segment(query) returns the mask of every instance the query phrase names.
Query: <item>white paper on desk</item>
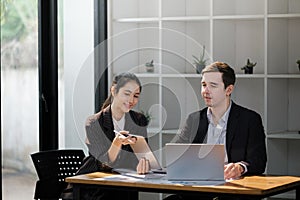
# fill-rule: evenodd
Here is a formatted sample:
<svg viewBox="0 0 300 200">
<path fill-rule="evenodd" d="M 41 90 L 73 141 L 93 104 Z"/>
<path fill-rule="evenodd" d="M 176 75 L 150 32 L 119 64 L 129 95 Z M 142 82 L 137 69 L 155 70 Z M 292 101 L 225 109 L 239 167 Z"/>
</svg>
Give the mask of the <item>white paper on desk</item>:
<svg viewBox="0 0 300 200">
<path fill-rule="evenodd" d="M 160 179 L 166 176 L 166 174 L 162 174 L 149 172 L 150 173 L 144 174 L 138 174 L 136 171 L 128 169 L 115 169 L 112 171 L 114 171 L 124 176 L 126 176 L 142 179 Z"/>
<path fill-rule="evenodd" d="M 218 185 L 223 184 L 226 182 L 224 181 L 171 181 L 167 180 L 165 174 L 157 174 L 153 173 L 153 174 L 140 175 L 136 173 L 123 173 L 125 174 L 120 174 L 109 176 L 102 178 L 96 178 L 94 179 L 105 180 L 110 180 L 136 182 L 140 182 L 146 181 L 147 183 L 162 184 L 178 184 L 182 185 L 207 186 L 214 186 Z"/>
<path fill-rule="evenodd" d="M 223 184 L 226 182 L 224 181 L 214 181 L 216 180 L 210 181 L 206 181 L 207 180 L 203 181 L 170 181 L 171 183 L 176 184 L 189 185 L 193 185 L 198 186 L 196 185 L 203 186 L 214 186 L 218 185 Z"/>
<path fill-rule="evenodd" d="M 141 180 L 133 177 L 127 176 L 126 176 L 119 174 L 118 175 L 114 175 L 101 178 L 95 178 L 95 180 L 105 180 L 120 181 L 132 181 L 136 182 L 137 180 Z"/>
<path fill-rule="evenodd" d="M 127 176 L 143 179 L 160 179 L 165 177 L 167 175 L 163 174 L 151 173 L 145 174 L 129 173 L 125 173 L 121 175 Z"/>
</svg>

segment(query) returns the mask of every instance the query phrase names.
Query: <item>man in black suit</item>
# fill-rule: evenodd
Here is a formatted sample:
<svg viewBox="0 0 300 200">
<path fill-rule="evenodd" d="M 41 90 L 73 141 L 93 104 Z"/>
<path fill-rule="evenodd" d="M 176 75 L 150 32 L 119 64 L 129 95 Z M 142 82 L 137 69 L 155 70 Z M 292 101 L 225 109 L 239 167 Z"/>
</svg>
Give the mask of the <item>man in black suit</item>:
<svg viewBox="0 0 300 200">
<path fill-rule="evenodd" d="M 202 72 L 201 89 L 201 94 L 207 107 L 201 110 L 190 114 L 187 119 L 180 134 L 176 136 L 176 143 L 198 143 L 225 144 L 226 158 L 225 156 L 224 175 L 224 179 L 235 179 L 245 175 L 255 175 L 264 173 L 267 160 L 264 129 L 261 117 L 258 113 L 236 104 L 231 99 L 231 94 L 233 91 L 236 77 L 233 69 L 225 63 L 221 62 L 215 62 L 204 68 Z M 182 197 L 178 199 L 186 199 L 186 196 Z M 189 195 L 187 199 L 193 199 Z M 171 197 L 168 199 L 177 199 Z"/>
</svg>

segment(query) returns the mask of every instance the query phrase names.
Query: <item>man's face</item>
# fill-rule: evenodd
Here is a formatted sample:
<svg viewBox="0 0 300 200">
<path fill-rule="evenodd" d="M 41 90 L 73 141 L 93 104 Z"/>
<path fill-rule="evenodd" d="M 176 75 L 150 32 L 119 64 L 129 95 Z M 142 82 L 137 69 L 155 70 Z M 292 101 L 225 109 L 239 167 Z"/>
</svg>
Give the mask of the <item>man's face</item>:
<svg viewBox="0 0 300 200">
<path fill-rule="evenodd" d="M 203 74 L 201 84 L 202 85 L 201 89 L 201 93 L 203 100 L 204 98 L 205 104 L 209 107 L 217 107 L 226 103 L 226 99 L 229 98 L 233 88 L 233 85 L 228 86 L 225 90 L 224 85 L 222 78 L 222 73 L 218 72 L 207 72 Z"/>
</svg>

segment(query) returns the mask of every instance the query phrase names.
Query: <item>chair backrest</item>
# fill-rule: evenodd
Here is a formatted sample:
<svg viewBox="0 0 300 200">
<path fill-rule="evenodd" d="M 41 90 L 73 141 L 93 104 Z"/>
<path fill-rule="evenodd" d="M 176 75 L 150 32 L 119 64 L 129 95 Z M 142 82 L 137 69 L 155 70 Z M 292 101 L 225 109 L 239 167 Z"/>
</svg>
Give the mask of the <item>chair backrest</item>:
<svg viewBox="0 0 300 200">
<path fill-rule="evenodd" d="M 66 177 L 73 176 L 81 166 L 82 161 L 85 156 L 83 150 L 79 149 L 62 149 L 58 150 L 41 151 L 36 153 L 31 154 L 32 160 L 36 169 L 37 174 L 40 180 L 56 180 L 59 182 L 64 182 Z"/>
</svg>

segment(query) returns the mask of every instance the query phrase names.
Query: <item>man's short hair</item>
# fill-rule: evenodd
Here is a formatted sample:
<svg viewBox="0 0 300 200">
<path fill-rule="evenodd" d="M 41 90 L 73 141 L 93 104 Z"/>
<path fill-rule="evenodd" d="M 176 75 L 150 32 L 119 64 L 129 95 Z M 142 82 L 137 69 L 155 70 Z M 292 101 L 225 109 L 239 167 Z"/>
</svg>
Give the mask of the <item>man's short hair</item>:
<svg viewBox="0 0 300 200">
<path fill-rule="evenodd" d="M 201 74 L 203 75 L 204 73 L 213 72 L 221 72 L 222 74 L 222 78 L 225 88 L 225 89 L 230 85 L 234 85 L 235 83 L 236 78 L 235 74 L 234 69 L 230 67 L 227 63 L 216 61 L 218 62 L 214 62 L 209 65 L 208 65 L 203 69 Z"/>
</svg>

